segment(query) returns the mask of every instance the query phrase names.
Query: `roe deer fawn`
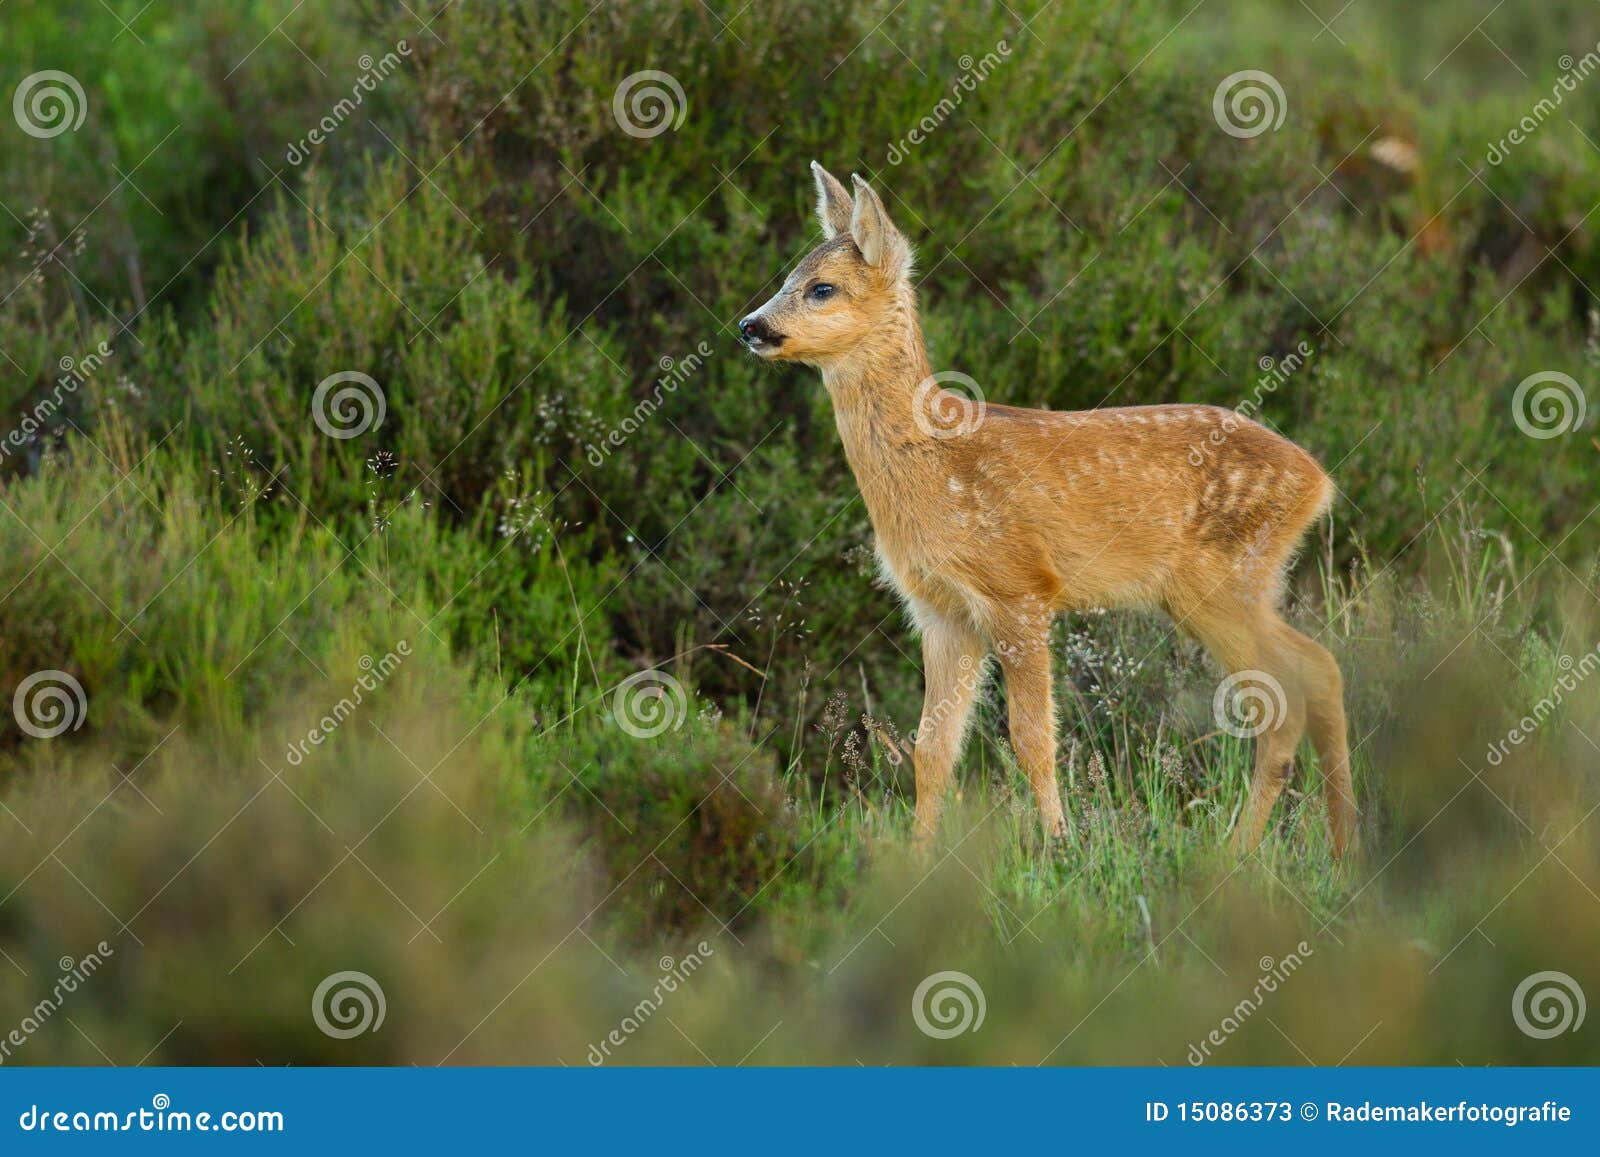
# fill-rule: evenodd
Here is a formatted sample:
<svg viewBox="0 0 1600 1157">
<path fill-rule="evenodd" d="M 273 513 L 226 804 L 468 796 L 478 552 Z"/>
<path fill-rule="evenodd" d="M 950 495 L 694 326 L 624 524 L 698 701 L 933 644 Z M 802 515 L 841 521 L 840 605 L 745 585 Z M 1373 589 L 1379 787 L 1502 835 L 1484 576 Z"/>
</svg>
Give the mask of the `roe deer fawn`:
<svg viewBox="0 0 1600 1157">
<path fill-rule="evenodd" d="M 925 351 L 911 277 L 913 252 L 871 187 L 854 176 L 854 196 L 813 161 L 824 242 L 800 262 L 773 297 L 739 323 L 740 337 L 760 358 L 797 361 L 821 369 L 846 454 L 874 528 L 879 565 L 921 631 L 926 698 L 914 748 L 917 835 L 926 840 L 936 827 L 987 656 L 996 653 L 1008 692 L 1011 740 L 1050 833 L 1065 831 L 1055 767 L 1055 728 L 1049 635 L 1056 612 L 1104 607 L 1160 608 L 1202 643 L 1231 676 L 1267 685 L 1272 693 L 1259 729 L 1250 795 L 1233 837 L 1241 855 L 1257 847 L 1307 728 L 1321 760 L 1333 851 L 1342 857 L 1356 821 L 1339 668 L 1331 653 L 1287 624 L 1277 611 L 1287 564 L 1309 524 L 1329 507 L 1333 484 L 1308 452 L 1233 411 L 1201 405 L 1160 405 L 1058 413 L 986 404 L 942 390 Z"/>
</svg>

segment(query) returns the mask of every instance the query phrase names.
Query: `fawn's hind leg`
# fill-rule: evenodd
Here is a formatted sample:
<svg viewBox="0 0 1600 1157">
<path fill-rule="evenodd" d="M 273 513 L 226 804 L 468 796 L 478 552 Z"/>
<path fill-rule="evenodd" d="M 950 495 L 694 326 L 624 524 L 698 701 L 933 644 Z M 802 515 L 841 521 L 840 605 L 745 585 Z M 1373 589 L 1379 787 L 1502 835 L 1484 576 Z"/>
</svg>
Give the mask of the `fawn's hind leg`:
<svg viewBox="0 0 1600 1157">
<path fill-rule="evenodd" d="M 1261 668 L 1238 673 L 1242 677 L 1236 685 L 1236 694 L 1256 697 L 1261 714 L 1248 716 L 1256 743 L 1255 762 L 1249 796 L 1233 836 L 1233 848 L 1237 854 L 1246 855 L 1258 846 L 1270 821 L 1272 809 L 1293 774 L 1295 753 L 1305 729 L 1305 703 L 1286 667 L 1273 665 L 1282 675 L 1275 675 L 1273 669 Z"/>
<path fill-rule="evenodd" d="M 1284 623 L 1282 630 L 1286 642 L 1298 657 L 1302 689 L 1305 697 L 1309 735 L 1318 754 L 1329 821 L 1331 845 L 1335 858 L 1343 858 L 1354 832 L 1357 814 L 1348 749 L 1346 720 L 1343 705 L 1343 679 L 1337 662 L 1329 651 Z"/>
<path fill-rule="evenodd" d="M 1257 746 L 1249 795 L 1234 832 L 1233 847 L 1237 854 L 1248 854 L 1260 844 L 1274 806 L 1293 772 L 1295 752 L 1307 723 L 1307 703 L 1301 658 L 1283 632 L 1310 643 L 1286 626 L 1275 613 L 1258 602 L 1232 601 L 1224 605 L 1213 602 L 1194 607 L 1176 617 L 1181 625 L 1193 632 L 1228 674 L 1217 695 L 1218 722 L 1237 734 L 1253 735 Z"/>
</svg>

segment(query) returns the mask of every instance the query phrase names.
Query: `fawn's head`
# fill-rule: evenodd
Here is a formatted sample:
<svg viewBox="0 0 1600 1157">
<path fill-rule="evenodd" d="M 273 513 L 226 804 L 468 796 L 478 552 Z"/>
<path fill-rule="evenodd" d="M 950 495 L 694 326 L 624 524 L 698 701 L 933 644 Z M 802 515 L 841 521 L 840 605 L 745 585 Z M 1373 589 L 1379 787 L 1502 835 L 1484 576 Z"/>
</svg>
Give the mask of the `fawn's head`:
<svg viewBox="0 0 1600 1157">
<path fill-rule="evenodd" d="M 760 357 L 823 366 L 840 359 L 892 326 L 903 326 L 903 314 L 911 299 L 911 251 L 908 242 L 890 220 L 877 194 L 858 176 L 853 176 L 854 198 L 837 179 L 815 162 L 811 166 L 817 185 L 817 212 L 826 240 L 797 265 L 774 296 L 740 322 L 739 333 L 746 345 Z"/>
</svg>

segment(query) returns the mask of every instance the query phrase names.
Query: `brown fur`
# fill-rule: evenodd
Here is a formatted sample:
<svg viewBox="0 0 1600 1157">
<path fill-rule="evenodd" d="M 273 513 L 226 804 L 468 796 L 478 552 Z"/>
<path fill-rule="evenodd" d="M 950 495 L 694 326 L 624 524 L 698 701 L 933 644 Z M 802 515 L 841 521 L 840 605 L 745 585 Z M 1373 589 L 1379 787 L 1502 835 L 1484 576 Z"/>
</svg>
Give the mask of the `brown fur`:
<svg viewBox="0 0 1600 1157">
<path fill-rule="evenodd" d="M 1334 850 L 1342 856 L 1355 824 L 1339 669 L 1329 652 L 1287 624 L 1277 612 L 1286 566 L 1309 524 L 1329 506 L 1333 484 L 1311 456 L 1294 444 L 1231 411 L 1208 406 L 1166 405 L 1065 412 L 968 405 L 968 421 L 953 436 L 943 418 L 960 414 L 965 400 L 933 385 L 911 281 L 911 251 L 872 190 L 857 177 L 854 200 L 835 179 L 814 164 L 825 243 L 801 261 L 775 296 L 741 324 L 757 354 L 818 366 L 831 398 L 841 439 L 873 524 L 882 571 L 906 603 L 922 634 L 927 695 L 915 750 L 918 832 L 930 836 L 937 823 L 986 657 L 996 653 L 1007 684 L 1013 742 L 1050 832 L 1065 828 L 1056 781 L 1049 633 L 1056 612 L 1106 607 L 1160 608 L 1201 641 L 1228 672 L 1264 671 L 1283 688 L 1283 712 L 1259 735 L 1251 794 L 1234 837 L 1242 853 L 1258 844 L 1306 727 L 1321 758 Z M 826 300 L 813 300 L 809 291 L 819 280 L 837 288 Z"/>
</svg>

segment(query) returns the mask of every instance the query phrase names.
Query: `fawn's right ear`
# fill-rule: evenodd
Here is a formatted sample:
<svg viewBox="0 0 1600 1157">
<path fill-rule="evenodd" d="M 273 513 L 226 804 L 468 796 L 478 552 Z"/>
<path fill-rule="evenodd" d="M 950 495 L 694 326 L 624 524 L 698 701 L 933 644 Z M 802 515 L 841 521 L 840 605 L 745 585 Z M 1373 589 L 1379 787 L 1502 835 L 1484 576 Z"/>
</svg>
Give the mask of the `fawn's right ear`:
<svg viewBox="0 0 1600 1157">
<path fill-rule="evenodd" d="M 850 229 L 853 212 L 853 200 L 841 183 L 814 160 L 811 164 L 817 187 L 817 202 L 816 211 L 825 237 L 830 240 L 841 233 L 847 233 Z"/>
<path fill-rule="evenodd" d="M 905 238 L 889 220 L 887 212 L 878 196 L 859 175 L 853 174 L 852 178 L 856 191 L 851 228 L 851 234 L 866 264 L 895 277 L 905 277 L 910 273 L 911 253 Z"/>
</svg>

